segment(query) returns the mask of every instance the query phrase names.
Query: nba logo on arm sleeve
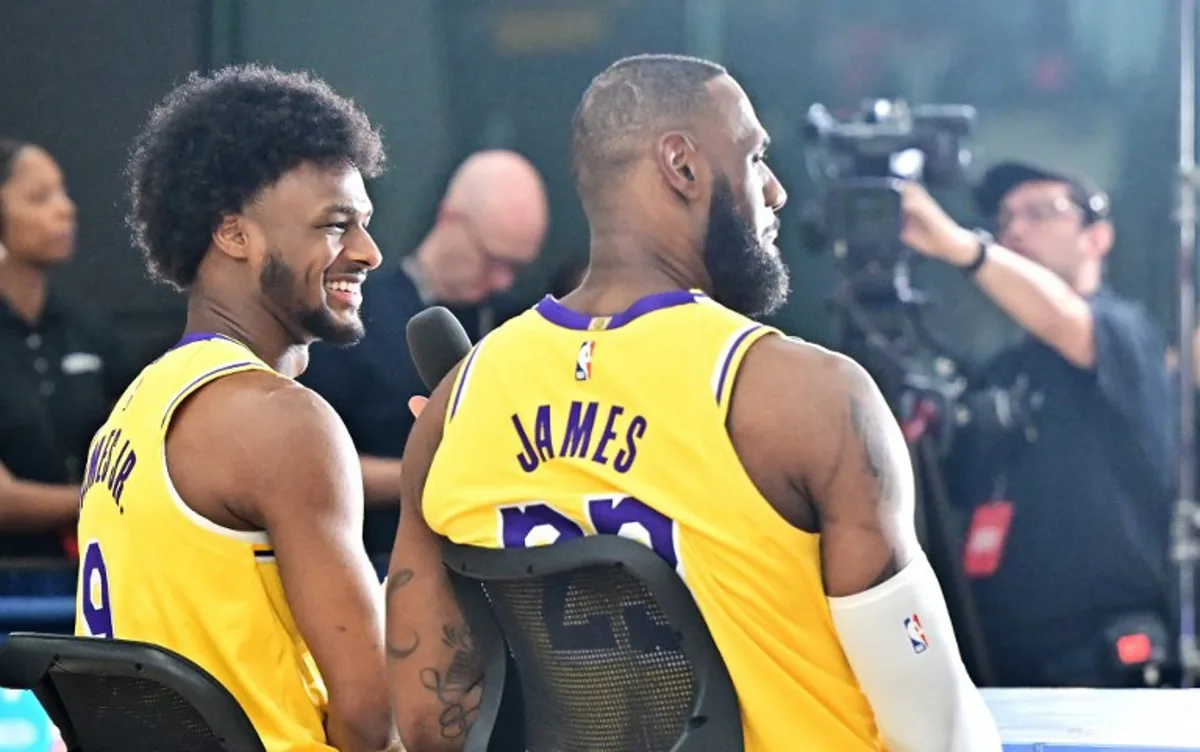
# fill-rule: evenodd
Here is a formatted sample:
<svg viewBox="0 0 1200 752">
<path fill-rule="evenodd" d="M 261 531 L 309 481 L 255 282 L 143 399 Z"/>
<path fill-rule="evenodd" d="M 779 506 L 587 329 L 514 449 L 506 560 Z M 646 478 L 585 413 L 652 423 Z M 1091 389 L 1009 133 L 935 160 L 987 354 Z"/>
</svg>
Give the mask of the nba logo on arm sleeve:
<svg viewBox="0 0 1200 752">
<path fill-rule="evenodd" d="M 577 355 L 577 361 L 575 369 L 575 379 L 578 381 L 585 381 L 590 379 L 592 370 L 592 364 L 595 345 L 595 341 L 586 341 L 581 346 Z"/>
<path fill-rule="evenodd" d="M 920 654 L 926 651 L 929 646 L 929 642 L 921 624 L 917 614 L 913 614 L 912 616 L 904 619 L 904 626 L 914 653 Z"/>
</svg>

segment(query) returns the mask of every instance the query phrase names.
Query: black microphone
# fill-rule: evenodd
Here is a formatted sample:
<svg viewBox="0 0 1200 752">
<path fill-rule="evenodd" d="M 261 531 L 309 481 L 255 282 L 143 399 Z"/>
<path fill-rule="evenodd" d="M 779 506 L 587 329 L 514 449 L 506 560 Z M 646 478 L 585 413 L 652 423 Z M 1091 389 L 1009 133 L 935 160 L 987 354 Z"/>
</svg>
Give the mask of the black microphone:
<svg viewBox="0 0 1200 752">
<path fill-rule="evenodd" d="M 406 326 L 406 338 L 411 357 L 423 383 L 432 392 L 442 380 L 470 351 L 472 344 L 464 328 L 446 307 L 436 306 L 422 311 L 411 318 Z"/>
</svg>

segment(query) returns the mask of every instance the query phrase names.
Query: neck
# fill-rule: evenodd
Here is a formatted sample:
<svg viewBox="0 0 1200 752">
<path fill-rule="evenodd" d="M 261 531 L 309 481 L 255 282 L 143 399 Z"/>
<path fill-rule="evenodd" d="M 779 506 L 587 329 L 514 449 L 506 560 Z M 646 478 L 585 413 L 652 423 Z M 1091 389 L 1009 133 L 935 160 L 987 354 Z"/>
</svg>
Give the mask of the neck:
<svg viewBox="0 0 1200 752">
<path fill-rule="evenodd" d="M 1083 266 L 1075 276 L 1073 288 L 1081 296 L 1089 296 L 1097 292 L 1100 288 L 1102 284 L 1102 272 L 1099 264 L 1091 264 Z"/>
<path fill-rule="evenodd" d="M 435 302 L 435 298 L 429 286 L 426 271 L 427 265 L 423 263 L 419 255 L 420 249 L 418 251 L 403 258 L 400 263 L 403 271 L 416 288 L 418 296 L 424 305 L 429 305 Z"/>
<path fill-rule="evenodd" d="M 439 245 L 443 243 L 444 225 L 438 220 L 426 235 L 413 253 L 403 259 L 401 263 L 405 272 L 413 282 L 423 303 L 428 305 L 439 300 L 438 292 L 439 282 L 436 272 L 438 265 L 435 259 L 439 252 Z"/>
<path fill-rule="evenodd" d="M 207 292 L 198 282 L 190 296 L 185 334 L 209 332 L 226 336 L 243 344 L 274 370 L 282 375 L 293 379 L 303 373 L 308 363 L 307 342 L 297 340 L 274 314 L 262 307 L 254 305 L 238 309 Z"/>
<path fill-rule="evenodd" d="M 22 263 L 11 258 L 0 264 L 0 295 L 20 317 L 30 323 L 35 323 L 40 317 L 44 308 L 48 292 L 46 272 L 38 266 Z"/>
<path fill-rule="evenodd" d="M 699 289 L 709 293 L 711 282 L 697 255 L 684 248 L 688 241 L 639 231 L 601 226 L 594 226 L 590 248 L 590 265 L 585 278 L 579 288 L 567 297 L 573 304 L 587 308 L 602 308 L 607 310 L 586 311 L 602 314 L 624 309 L 646 295 L 681 289 Z M 696 258 L 692 264 L 686 260 Z"/>
</svg>

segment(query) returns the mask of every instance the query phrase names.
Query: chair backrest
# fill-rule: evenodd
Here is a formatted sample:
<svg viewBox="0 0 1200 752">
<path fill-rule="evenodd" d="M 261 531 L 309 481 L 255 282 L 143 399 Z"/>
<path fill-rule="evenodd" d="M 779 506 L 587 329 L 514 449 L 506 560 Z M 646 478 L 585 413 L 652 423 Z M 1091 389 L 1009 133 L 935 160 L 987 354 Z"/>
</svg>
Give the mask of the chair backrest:
<svg viewBox="0 0 1200 752">
<path fill-rule="evenodd" d="M 531 752 L 697 752 L 708 751 L 736 752 L 744 747 L 738 699 L 725 664 L 686 585 L 665 561 L 643 544 L 619 536 L 597 535 L 534 548 L 498 550 L 445 543 L 443 556 L 480 649 L 488 658 L 483 701 L 467 750 L 527 750 Z M 523 725 L 519 736 L 496 721 L 503 705 L 519 707 Z"/>
<path fill-rule="evenodd" d="M 261 752 L 265 749 L 244 711 L 224 686 L 194 662 L 162 647 L 129 641 L 14 632 L 0 650 L 0 687 L 32 690 L 72 752 L 149 752 L 153 750 L 174 750 L 194 752 Z"/>
</svg>

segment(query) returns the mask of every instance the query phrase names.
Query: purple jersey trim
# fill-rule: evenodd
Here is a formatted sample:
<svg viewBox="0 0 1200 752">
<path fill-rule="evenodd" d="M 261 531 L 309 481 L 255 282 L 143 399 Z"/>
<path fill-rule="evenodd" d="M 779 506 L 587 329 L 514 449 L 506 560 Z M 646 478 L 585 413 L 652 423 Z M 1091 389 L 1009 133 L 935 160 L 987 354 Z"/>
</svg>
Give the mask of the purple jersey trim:
<svg viewBox="0 0 1200 752">
<path fill-rule="evenodd" d="M 170 348 L 172 350 L 177 349 L 196 342 L 222 338 L 224 338 L 223 335 L 210 332 L 193 332 L 184 336 Z"/>
<path fill-rule="evenodd" d="M 254 365 L 250 360 L 222 365 L 211 370 L 194 379 L 177 394 L 168 406 L 163 417 L 161 427 L 165 428 L 169 420 L 180 401 L 191 394 L 192 390 L 200 383 L 218 376 L 226 372 L 232 371 Z"/>
<path fill-rule="evenodd" d="M 451 405 L 450 412 L 450 418 L 452 419 L 456 413 L 461 398 L 466 386 L 467 381 L 470 375 L 470 371 L 474 360 L 480 348 L 478 344 L 472 351 L 463 366 L 463 371 L 457 385 Z"/>
<path fill-rule="evenodd" d="M 749 335 L 762 328 L 762 325 L 756 325 L 747 329 L 738 336 L 724 359 L 721 369 L 716 392 L 716 399 L 719 405 L 721 396 L 723 392 L 724 384 L 729 372 L 729 368 L 734 357 L 741 345 Z"/>
<path fill-rule="evenodd" d="M 686 290 L 675 290 L 649 295 L 638 300 L 623 312 L 609 317 L 594 316 L 569 309 L 559 302 L 553 296 L 547 295 L 536 306 L 537 312 L 549 322 L 561 327 L 574 330 L 587 331 L 592 330 L 593 321 L 609 318 L 609 322 L 599 330 L 612 330 L 625 325 L 641 316 L 654 311 L 696 301 L 699 294 Z"/>
</svg>

